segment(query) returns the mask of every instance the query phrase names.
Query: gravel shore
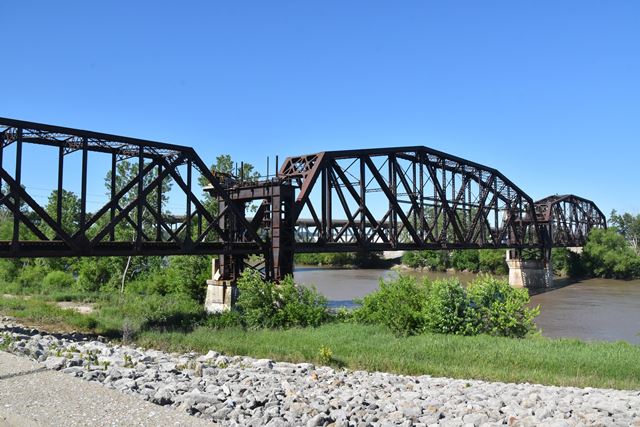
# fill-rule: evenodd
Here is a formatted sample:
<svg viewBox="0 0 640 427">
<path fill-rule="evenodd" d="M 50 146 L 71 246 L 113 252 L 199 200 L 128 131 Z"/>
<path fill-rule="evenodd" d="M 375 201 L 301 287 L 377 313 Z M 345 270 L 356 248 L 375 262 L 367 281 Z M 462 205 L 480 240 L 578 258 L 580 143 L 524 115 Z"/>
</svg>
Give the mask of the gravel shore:
<svg viewBox="0 0 640 427">
<path fill-rule="evenodd" d="M 221 355 L 213 350 L 206 354 L 172 354 L 113 344 L 75 334 L 49 335 L 21 327 L 10 319 L 0 319 L 0 346 L 12 353 L 29 357 L 41 363 L 44 367 L 108 387 L 195 417 L 231 426 L 359 426 L 489 426 L 498 425 L 521 426 L 640 426 L 640 392 L 556 387 L 525 384 L 509 384 L 340 370 L 303 363 L 296 364 Z"/>
</svg>

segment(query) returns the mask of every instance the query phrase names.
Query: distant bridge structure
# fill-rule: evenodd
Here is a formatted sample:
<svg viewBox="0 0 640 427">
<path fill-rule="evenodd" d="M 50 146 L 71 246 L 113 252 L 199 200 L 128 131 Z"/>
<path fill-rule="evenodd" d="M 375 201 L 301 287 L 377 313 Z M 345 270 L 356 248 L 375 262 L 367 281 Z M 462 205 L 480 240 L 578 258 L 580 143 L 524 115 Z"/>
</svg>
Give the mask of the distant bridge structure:
<svg viewBox="0 0 640 427">
<path fill-rule="evenodd" d="M 0 257 L 124 256 L 208 254 L 220 256 L 218 282 L 230 285 L 258 254 L 263 265 L 259 266 L 266 278 L 276 280 L 293 273 L 294 252 L 326 252 L 440 249 L 541 249 L 583 246 L 592 228 L 606 228 L 606 218 L 593 202 L 577 196 L 551 196 L 536 202 L 498 170 L 426 147 L 401 147 L 321 152 L 287 158 L 274 177 L 256 181 L 218 174 L 209 169 L 193 148 L 71 128 L 0 118 L 0 221 L 10 224 L 10 235 L 0 242 Z M 47 169 L 55 190 L 46 206 L 37 202 L 23 178 L 30 168 Z M 95 163 L 107 170 L 108 200 L 90 208 L 87 192 Z M 73 187 L 79 196 L 79 213 L 76 221 L 65 221 L 64 193 Z M 132 174 L 119 178 L 116 171 L 123 160 L 135 164 Z M 172 214 L 167 208 L 168 202 L 185 207 L 183 212 Z M 200 176 L 210 197 L 205 198 L 196 182 Z M 29 161 L 45 155 L 46 164 Z M 252 213 L 247 207 L 252 204 L 258 208 Z"/>
</svg>

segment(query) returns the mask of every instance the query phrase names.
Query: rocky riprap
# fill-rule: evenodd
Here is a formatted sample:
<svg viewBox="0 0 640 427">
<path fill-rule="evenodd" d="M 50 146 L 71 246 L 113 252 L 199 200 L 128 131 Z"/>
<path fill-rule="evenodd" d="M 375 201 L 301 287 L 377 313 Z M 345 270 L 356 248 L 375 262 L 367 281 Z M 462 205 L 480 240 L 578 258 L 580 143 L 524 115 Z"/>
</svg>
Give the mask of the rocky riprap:
<svg viewBox="0 0 640 427">
<path fill-rule="evenodd" d="M 640 392 L 552 387 L 536 385 L 495 383 L 340 370 L 304 363 L 296 364 L 227 356 L 211 351 L 207 354 L 173 354 L 108 343 L 78 334 L 51 335 L 17 325 L 9 318 L 0 319 L 0 348 L 35 359 L 49 368 L 115 389 L 161 405 L 169 405 L 196 416 L 232 426 L 371 426 L 404 425 L 483 426 L 487 425 L 544 426 L 640 426 Z"/>
</svg>

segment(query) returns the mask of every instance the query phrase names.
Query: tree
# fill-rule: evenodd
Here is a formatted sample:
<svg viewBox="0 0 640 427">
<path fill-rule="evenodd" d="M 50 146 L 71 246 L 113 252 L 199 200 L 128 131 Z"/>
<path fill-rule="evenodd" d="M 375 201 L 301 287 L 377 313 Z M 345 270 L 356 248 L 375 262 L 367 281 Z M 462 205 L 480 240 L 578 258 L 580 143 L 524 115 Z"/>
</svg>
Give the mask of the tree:
<svg viewBox="0 0 640 427">
<path fill-rule="evenodd" d="M 469 249 L 467 250 L 453 250 L 451 257 L 451 263 L 453 268 L 457 271 L 462 271 L 477 272 L 479 269 L 479 251 L 475 249 Z"/>
<path fill-rule="evenodd" d="M 143 275 L 162 267 L 165 263 L 162 257 L 145 256 L 145 257 L 113 257 L 108 262 L 111 266 L 111 276 L 105 280 L 103 269 L 98 275 L 102 282 L 122 286 L 127 277 L 134 277 Z M 136 162 L 122 161 L 116 165 L 115 188 L 115 193 L 119 192 L 129 183 L 137 179 L 139 166 Z M 131 241 L 135 239 L 136 231 L 133 225 L 124 219 L 115 226 L 115 234 L 116 240 L 125 241 Z M 150 236 L 155 236 L 157 220 L 149 210 L 145 208 L 142 215 L 143 232 Z M 138 187 L 136 185 L 120 199 L 119 205 L 123 208 L 133 202 L 138 196 Z M 163 214 L 170 213 L 164 209 L 168 201 L 167 195 L 172 188 L 172 184 L 169 179 L 164 179 L 162 183 L 161 203 L 163 208 Z M 154 168 L 143 177 L 143 185 L 146 187 L 158 177 L 158 169 Z M 158 192 L 157 186 L 146 197 L 148 205 L 153 207 L 157 206 Z M 108 171 L 104 179 L 107 197 L 111 197 L 112 181 L 112 171 Z M 134 223 L 137 223 L 137 209 L 133 209 L 128 215 Z M 99 223 L 103 225 L 109 220 L 105 214 Z M 98 259 L 93 261 L 98 264 Z"/>
<path fill-rule="evenodd" d="M 114 193 L 118 193 L 129 183 L 137 179 L 139 166 L 136 162 L 122 161 L 116 165 L 115 188 Z M 135 228 L 124 219 L 116 226 L 116 235 L 118 240 L 132 240 L 135 235 Z M 147 234 L 154 232 L 153 228 L 157 221 L 146 207 L 143 211 L 143 224 L 144 230 Z M 138 187 L 136 185 L 119 200 L 119 206 L 125 208 L 138 197 Z M 172 187 L 172 183 L 168 179 L 164 179 L 162 185 L 162 190 L 161 203 L 163 208 L 166 207 L 168 200 L 168 194 Z M 155 168 L 144 176 L 143 181 L 143 186 L 146 187 L 157 178 L 159 169 Z M 112 176 L 112 171 L 109 171 L 104 178 L 106 193 L 107 197 L 111 198 Z M 158 191 L 157 187 L 147 195 L 146 199 L 149 205 L 154 207 L 157 205 Z M 137 222 L 137 209 L 133 209 L 128 216 L 135 222 Z M 168 213 L 164 208 L 163 213 Z"/>
<path fill-rule="evenodd" d="M 479 251 L 479 268 L 481 272 L 503 275 L 508 274 L 508 267 L 506 261 L 506 254 L 504 249 L 487 249 Z"/>
<path fill-rule="evenodd" d="M 640 258 L 629 245 L 623 236 L 614 229 L 593 229 L 590 234 L 586 245 L 583 252 L 583 258 L 585 266 L 588 272 L 597 277 L 621 279 L 630 279 L 640 276 Z"/>
<path fill-rule="evenodd" d="M 618 215 L 615 209 L 613 210 L 609 221 L 625 239 L 633 249 L 635 253 L 640 255 L 640 215 L 632 215 L 628 213 L 624 213 L 623 215 Z"/>
<path fill-rule="evenodd" d="M 216 162 L 211 165 L 210 170 L 216 176 L 221 177 L 224 183 L 224 177 L 234 177 L 239 180 L 242 177 L 244 181 L 253 182 L 259 180 L 260 175 L 255 169 L 253 165 L 249 163 L 242 163 L 241 172 L 238 172 L 239 176 L 235 176 L 235 164 L 230 155 L 227 154 L 216 157 Z M 204 193 L 204 206 L 212 213 L 217 214 L 218 210 L 218 203 L 216 198 L 212 196 L 210 192 L 206 191 Z M 201 174 L 197 181 L 202 188 L 206 187 L 210 185 L 209 180 Z"/>
<path fill-rule="evenodd" d="M 80 200 L 75 193 L 66 190 L 62 190 L 61 203 L 62 207 L 61 212 L 62 214 L 60 219 L 58 219 L 57 207 L 58 205 L 58 191 L 54 189 L 49 196 L 45 209 L 49 216 L 60 224 L 63 231 L 72 234 L 77 231 L 79 227 L 81 206 Z M 53 238 L 55 237 L 55 233 L 52 229 L 48 234 Z"/>
</svg>

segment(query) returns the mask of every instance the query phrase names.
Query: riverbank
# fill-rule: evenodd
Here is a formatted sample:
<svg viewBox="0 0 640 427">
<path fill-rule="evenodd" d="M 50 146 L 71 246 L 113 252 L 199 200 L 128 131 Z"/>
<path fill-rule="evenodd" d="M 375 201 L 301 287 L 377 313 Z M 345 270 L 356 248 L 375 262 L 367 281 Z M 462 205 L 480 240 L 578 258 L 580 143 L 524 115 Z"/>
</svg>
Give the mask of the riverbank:
<svg viewBox="0 0 640 427">
<path fill-rule="evenodd" d="M 217 348 L 206 353 L 170 353 L 105 342 L 76 334 L 52 336 L 39 331 L 23 328 L 4 317 L 0 322 L 0 345 L 13 353 L 39 360 L 47 367 L 87 381 L 95 382 L 154 403 L 227 425 L 257 426 L 261 425 L 280 426 L 299 425 L 318 426 L 333 423 L 338 426 L 363 424 L 422 425 L 481 425 L 486 424 L 571 426 L 576 425 L 640 425 L 640 397 L 638 392 L 600 389 L 587 389 L 435 378 L 428 376 L 404 376 L 375 372 L 354 371 L 305 363 L 275 362 L 271 360 L 221 354 Z"/>
<path fill-rule="evenodd" d="M 227 354 L 294 362 L 323 363 L 355 370 L 379 371 L 409 375 L 425 375 L 507 382 L 526 382 L 560 386 L 601 387 L 621 389 L 640 389 L 640 347 L 622 342 L 612 343 L 533 337 L 524 339 L 514 339 L 485 336 L 470 337 L 434 334 L 427 334 L 410 337 L 398 337 L 382 326 L 360 325 L 338 322 L 315 328 L 280 330 L 245 330 L 237 328 L 216 329 L 205 326 L 170 331 L 169 326 L 147 326 L 134 332 L 126 319 L 100 314 L 85 315 L 34 299 L 17 301 L 0 299 L 0 314 L 19 318 L 20 322 L 39 329 L 68 331 L 79 330 L 90 333 L 106 334 L 113 337 L 129 336 L 138 345 L 173 352 L 206 352 L 211 349 Z"/>
</svg>

